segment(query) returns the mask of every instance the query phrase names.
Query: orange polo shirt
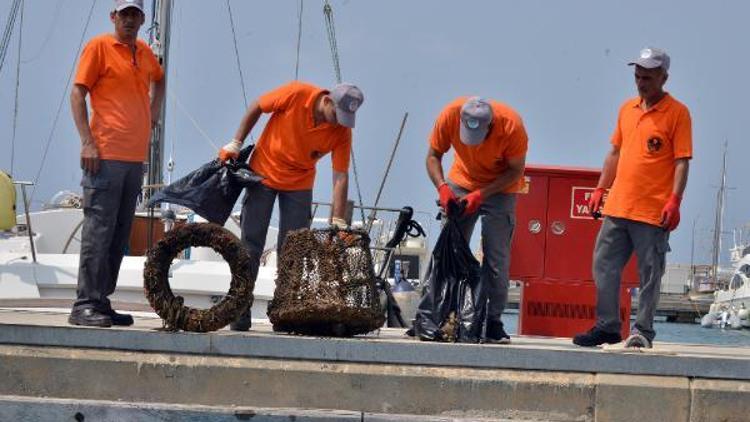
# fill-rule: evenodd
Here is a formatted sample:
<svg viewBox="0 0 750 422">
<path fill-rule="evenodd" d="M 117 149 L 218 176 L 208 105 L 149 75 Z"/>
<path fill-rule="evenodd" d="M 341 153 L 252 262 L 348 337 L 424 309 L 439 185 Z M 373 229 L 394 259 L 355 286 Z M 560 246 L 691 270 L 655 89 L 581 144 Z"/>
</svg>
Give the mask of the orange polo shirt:
<svg viewBox="0 0 750 422">
<path fill-rule="evenodd" d="M 692 158 L 692 141 L 691 118 L 687 107 L 668 94 L 646 112 L 641 107 L 641 99 L 637 97 L 626 101 L 620 109 L 617 126 L 611 140 L 612 144 L 619 147 L 620 153 L 615 180 L 611 188 L 603 210 L 606 215 L 634 220 L 658 226 L 661 222 L 661 213 L 673 190 L 675 171 L 675 159 Z"/>
<path fill-rule="evenodd" d="M 449 179 L 454 183 L 465 189 L 472 191 L 482 188 L 495 180 L 507 167 L 507 159 L 525 156 L 528 148 L 528 138 L 520 116 L 507 105 L 491 100 L 490 104 L 494 114 L 493 123 L 488 137 L 481 144 L 472 146 L 462 143 L 459 136 L 460 122 L 460 109 L 469 97 L 461 97 L 450 103 L 440 114 L 435 123 L 430 139 L 431 148 L 442 153 L 447 152 L 451 147 L 455 150 L 454 161 L 449 173 Z M 522 176 L 517 182 L 505 189 L 503 193 L 514 193 L 519 191 L 525 186 Z"/>
<path fill-rule="evenodd" d="M 162 80 L 164 73 L 150 47 L 143 40 L 137 39 L 135 59 L 128 45 L 121 43 L 111 33 L 94 37 L 84 48 L 81 55 L 74 83 L 85 86 L 90 93 L 92 114 L 90 118 L 91 131 L 101 159 L 137 162 L 145 161 L 147 156 L 151 127 L 150 98 L 150 82 Z"/>
<path fill-rule="evenodd" d="M 258 174 L 264 176 L 263 183 L 270 188 L 285 191 L 308 190 L 313 188 L 317 161 L 327 154 L 332 152 L 332 169 L 338 172 L 348 172 L 352 139 L 352 130 L 338 124 L 322 123 L 315 126 L 313 114 L 316 99 L 327 91 L 313 85 L 299 82 L 291 82 L 261 96 L 258 100 L 262 112 L 272 114 L 261 136 L 257 142 L 250 163 L 250 168 Z"/>
</svg>

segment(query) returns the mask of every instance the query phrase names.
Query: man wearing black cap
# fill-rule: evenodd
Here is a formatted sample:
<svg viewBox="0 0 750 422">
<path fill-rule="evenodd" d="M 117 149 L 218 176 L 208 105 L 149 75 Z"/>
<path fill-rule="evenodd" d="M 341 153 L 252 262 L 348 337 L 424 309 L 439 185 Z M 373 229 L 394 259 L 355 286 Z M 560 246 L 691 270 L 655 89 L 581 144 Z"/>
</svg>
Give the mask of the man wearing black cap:
<svg viewBox="0 0 750 422">
<path fill-rule="evenodd" d="M 482 218 L 482 245 L 483 257 L 480 282 L 488 293 L 486 334 L 484 341 L 498 343 L 510 343 L 510 338 L 504 330 L 501 317 L 507 302 L 510 258 L 510 248 L 515 221 L 515 194 L 524 188 L 523 175 L 528 142 L 527 135 L 520 116 L 508 106 L 498 102 L 477 97 L 462 97 L 449 104 L 441 113 L 436 121 L 431 135 L 426 164 L 429 177 L 437 188 L 441 207 L 447 214 L 449 202 L 463 202 L 464 210 L 461 215 L 447 215 L 457 220 L 467 241 L 471 238 L 477 219 Z M 441 157 L 451 148 L 455 150 L 454 161 L 447 180 L 444 176 Z"/>
<path fill-rule="evenodd" d="M 241 217 L 242 240 L 250 251 L 257 266 L 265 245 L 266 236 L 275 202 L 278 196 L 280 213 L 277 252 L 281 250 L 288 231 L 309 227 L 311 222 L 312 189 L 314 184 L 317 161 L 328 153 L 332 153 L 333 181 L 332 217 L 331 224 L 343 229 L 347 224 L 344 218 L 348 192 L 348 171 L 355 115 L 364 100 L 361 90 L 352 84 L 343 83 L 337 85 L 330 91 L 307 83 L 291 82 L 261 96 L 250 105 L 233 139 L 219 151 L 219 159 L 224 160 L 237 157 L 245 139 L 263 113 L 272 114 L 253 151 L 249 165 L 254 172 L 264 178 L 262 184 L 247 189 Z M 251 325 L 249 309 L 241 318 L 230 326 L 233 330 L 246 331 Z"/>
<path fill-rule="evenodd" d="M 680 204 L 687 181 L 689 164 L 692 154 L 691 118 L 687 107 L 662 89 L 668 78 L 670 58 L 665 51 L 657 48 L 644 48 L 638 58 L 629 64 L 635 66 L 635 80 L 639 96 L 626 101 L 621 107 L 616 128 L 611 140 L 612 147 L 606 158 L 597 188 L 588 203 L 592 214 L 601 211 L 605 216 L 595 245 L 593 271 L 597 289 L 597 323 L 588 332 L 575 336 L 572 343 L 589 347 L 620 342 L 619 294 L 622 270 L 634 252 L 637 257 L 640 279 L 639 303 L 637 316 L 631 335 L 625 342 L 625 346 L 650 348 L 656 334 L 652 324 L 660 292 L 660 282 L 665 270 L 665 256 L 669 249 L 669 233 L 678 227 L 680 219 Z M 604 205 L 604 194 L 609 187 L 610 191 Z"/>
</svg>

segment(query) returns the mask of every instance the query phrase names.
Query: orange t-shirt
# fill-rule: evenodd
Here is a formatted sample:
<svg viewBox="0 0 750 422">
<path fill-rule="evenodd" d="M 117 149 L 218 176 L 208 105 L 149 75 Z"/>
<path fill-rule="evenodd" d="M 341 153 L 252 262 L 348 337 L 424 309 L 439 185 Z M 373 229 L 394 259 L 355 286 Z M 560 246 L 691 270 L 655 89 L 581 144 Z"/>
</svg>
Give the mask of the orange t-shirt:
<svg viewBox="0 0 750 422">
<path fill-rule="evenodd" d="M 148 45 L 139 39 L 136 44 L 135 61 L 128 45 L 121 43 L 111 33 L 94 37 L 84 48 L 81 55 L 74 83 L 85 86 L 89 91 L 92 111 L 90 126 L 100 157 L 104 159 L 137 162 L 145 161 L 147 156 L 151 127 L 150 98 L 150 82 L 162 80 L 164 73 L 156 58 Z"/>
<path fill-rule="evenodd" d="M 668 94 L 648 111 L 643 111 L 639 97 L 626 101 L 620 109 L 618 121 L 611 143 L 620 149 L 619 159 L 615 178 L 602 212 L 610 216 L 634 220 L 658 226 L 661 222 L 661 213 L 673 190 L 675 159 L 692 158 L 692 145 L 691 118 L 687 107 Z"/>
<path fill-rule="evenodd" d="M 258 174 L 264 176 L 263 183 L 270 188 L 285 191 L 308 190 L 313 189 L 317 160 L 332 151 L 332 168 L 338 172 L 348 172 L 352 139 L 351 129 L 337 124 L 322 123 L 315 127 L 313 113 L 316 99 L 327 91 L 309 84 L 298 82 L 291 82 L 261 96 L 257 101 L 263 112 L 272 114 L 261 136 L 257 142 L 250 163 L 250 168 Z"/>
<path fill-rule="evenodd" d="M 479 189 L 493 182 L 507 167 L 507 160 L 525 155 L 528 148 L 528 138 L 520 116 L 512 109 L 506 105 L 495 101 L 490 101 L 494 116 L 489 135 L 481 144 L 473 146 L 462 143 L 459 136 L 460 122 L 460 109 L 469 97 L 461 97 L 450 103 L 441 113 L 435 123 L 430 139 L 430 148 L 445 154 L 452 146 L 455 151 L 454 161 L 449 173 L 449 179 L 454 183 L 470 191 Z M 503 193 L 514 193 L 519 191 L 525 186 L 522 176 L 517 182 L 505 189 Z"/>
</svg>

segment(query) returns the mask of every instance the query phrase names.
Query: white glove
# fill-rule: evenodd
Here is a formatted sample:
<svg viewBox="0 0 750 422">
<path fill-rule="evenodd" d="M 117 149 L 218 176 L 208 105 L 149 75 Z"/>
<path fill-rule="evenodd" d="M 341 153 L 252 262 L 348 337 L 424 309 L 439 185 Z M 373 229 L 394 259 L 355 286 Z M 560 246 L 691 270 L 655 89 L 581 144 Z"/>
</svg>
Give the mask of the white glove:
<svg viewBox="0 0 750 422">
<path fill-rule="evenodd" d="M 331 226 L 335 227 L 335 228 L 340 230 L 344 230 L 348 228 L 348 224 L 345 222 L 347 221 L 342 218 L 336 217 L 332 217 L 331 220 Z"/>
<path fill-rule="evenodd" d="M 219 159 L 222 161 L 226 161 L 230 159 L 237 159 L 243 144 L 241 140 L 233 139 L 219 150 Z"/>
</svg>

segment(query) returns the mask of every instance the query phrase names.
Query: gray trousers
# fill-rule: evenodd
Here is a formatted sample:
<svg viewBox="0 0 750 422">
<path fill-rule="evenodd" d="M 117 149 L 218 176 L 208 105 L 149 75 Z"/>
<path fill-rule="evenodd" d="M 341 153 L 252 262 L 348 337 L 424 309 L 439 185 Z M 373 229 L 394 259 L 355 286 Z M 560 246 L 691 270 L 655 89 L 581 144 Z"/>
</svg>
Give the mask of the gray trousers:
<svg viewBox="0 0 750 422">
<path fill-rule="evenodd" d="M 508 296 L 510 256 L 511 243 L 515 224 L 515 213 L 516 195 L 499 193 L 485 199 L 478 212 L 472 215 L 459 218 L 457 222 L 466 240 L 470 241 L 477 221 L 481 217 L 481 232 L 483 260 L 482 261 L 480 282 L 488 294 L 487 313 L 487 321 L 492 322 L 499 322 L 506 305 Z M 449 185 L 455 194 L 460 197 L 470 192 L 456 185 L 449 181 Z"/>
<path fill-rule="evenodd" d="M 266 237 L 276 198 L 278 195 L 280 212 L 279 230 L 277 240 L 277 252 L 280 254 L 287 233 L 291 230 L 310 227 L 311 219 L 312 190 L 292 191 L 278 191 L 259 183 L 247 189 L 241 215 L 241 237 L 243 242 L 249 249 L 257 266 L 265 245 Z"/>
<path fill-rule="evenodd" d="M 89 308 L 94 308 L 102 312 L 108 311 L 111 307 L 108 297 L 115 291 L 120 266 L 127 247 L 137 199 L 141 191 L 143 164 L 139 162 L 130 162 L 107 160 L 100 160 L 100 168 L 97 174 L 91 175 L 84 172 L 81 183 L 83 190 L 83 203 L 84 219 L 82 228 L 77 293 L 77 299 L 73 306 L 74 310 Z"/>
<path fill-rule="evenodd" d="M 652 342 L 656 334 L 653 328 L 653 320 L 659 299 L 661 279 L 665 271 L 665 256 L 669 249 L 669 232 L 657 226 L 622 218 L 605 217 L 596 241 L 594 256 L 593 272 L 597 288 L 597 327 L 607 332 L 619 333 L 621 328 L 619 313 L 620 286 L 623 269 L 634 251 L 637 257 L 640 282 L 639 303 L 635 325 L 632 331 L 641 334 Z"/>
</svg>

